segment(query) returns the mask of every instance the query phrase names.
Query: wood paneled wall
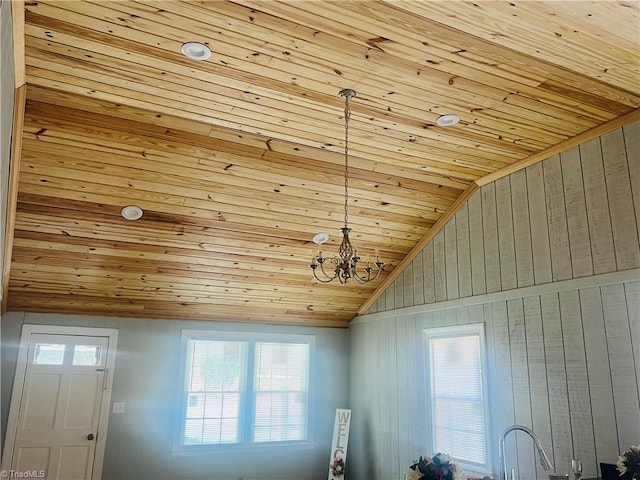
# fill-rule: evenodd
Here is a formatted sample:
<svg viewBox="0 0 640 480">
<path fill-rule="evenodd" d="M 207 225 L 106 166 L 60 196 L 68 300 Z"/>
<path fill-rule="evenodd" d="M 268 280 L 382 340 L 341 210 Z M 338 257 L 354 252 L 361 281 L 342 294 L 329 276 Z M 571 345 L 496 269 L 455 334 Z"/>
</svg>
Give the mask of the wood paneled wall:
<svg viewBox="0 0 640 480">
<path fill-rule="evenodd" d="M 615 463 L 619 452 L 640 441 L 640 282 L 635 280 L 640 263 L 640 126 L 637 122 L 480 188 L 365 315 L 356 319 L 350 328 L 350 404 L 353 411 L 348 468 L 349 478 L 399 479 L 411 460 L 430 452 L 426 433 L 430 427 L 425 402 L 427 376 L 424 367 L 422 329 L 436 326 L 484 322 L 487 335 L 491 439 L 494 473 L 498 472 L 497 441 L 502 428 L 518 422 L 532 427 L 552 456 L 558 472 L 568 473 L 572 457 L 583 460 L 585 478 L 599 476 L 598 462 Z M 517 433 L 507 441 L 509 463 L 522 479 L 546 478 L 529 439 Z M 628 272 L 623 281 L 598 281 L 614 272 Z"/>
</svg>

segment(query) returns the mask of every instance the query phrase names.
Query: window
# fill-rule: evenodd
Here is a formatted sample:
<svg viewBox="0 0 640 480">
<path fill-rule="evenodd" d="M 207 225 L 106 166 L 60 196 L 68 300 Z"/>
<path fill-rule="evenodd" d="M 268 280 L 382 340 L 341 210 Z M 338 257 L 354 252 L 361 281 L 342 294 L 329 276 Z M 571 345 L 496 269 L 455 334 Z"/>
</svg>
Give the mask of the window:
<svg viewBox="0 0 640 480">
<path fill-rule="evenodd" d="M 257 442 L 298 440 L 306 440 L 306 416 L 308 361 L 308 344 L 293 343 L 289 344 L 258 342 L 255 349 L 254 418 L 253 438 Z"/>
<path fill-rule="evenodd" d="M 33 363 L 37 365 L 63 365 L 65 349 L 66 348 L 65 344 L 53 344 L 37 343 L 35 347 Z"/>
<path fill-rule="evenodd" d="M 183 331 L 184 381 L 181 393 L 182 412 L 180 430 L 179 447 L 262 444 L 288 442 L 305 442 L 308 438 L 309 370 L 314 337 L 302 335 L 283 335 L 224 332 Z"/>
<path fill-rule="evenodd" d="M 451 327 L 434 328 L 425 330 L 430 392 L 431 441 L 433 451 L 447 453 L 457 460 L 466 469 L 479 472 L 489 472 L 487 419 L 486 378 L 484 378 L 484 332 L 482 324 L 474 324 Z"/>
<path fill-rule="evenodd" d="M 188 344 L 186 362 L 186 383 L 185 387 L 186 401 L 183 443 L 187 445 L 219 444 L 224 443 L 238 443 L 240 436 L 240 414 L 241 386 L 243 382 L 243 366 L 246 362 L 246 344 L 242 342 L 191 339 Z"/>
<path fill-rule="evenodd" d="M 73 355 L 72 365 L 77 366 L 97 366 L 101 364 L 102 347 L 97 345 L 75 345 Z"/>
</svg>

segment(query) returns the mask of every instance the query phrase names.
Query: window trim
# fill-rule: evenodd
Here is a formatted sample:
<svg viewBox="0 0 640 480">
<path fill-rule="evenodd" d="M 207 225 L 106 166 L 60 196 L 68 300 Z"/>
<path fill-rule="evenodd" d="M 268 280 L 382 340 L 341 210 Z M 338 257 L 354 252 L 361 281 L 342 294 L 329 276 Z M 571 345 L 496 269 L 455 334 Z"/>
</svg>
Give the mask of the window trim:
<svg viewBox="0 0 640 480">
<path fill-rule="evenodd" d="M 291 447 L 306 449 L 314 446 L 314 432 L 311 412 L 313 411 L 315 358 L 315 335 L 306 334 L 272 333 L 251 331 L 209 330 L 182 329 L 181 334 L 181 341 L 175 422 L 172 454 L 181 455 L 188 455 L 202 453 L 208 454 L 233 450 Z M 188 344 L 192 340 L 236 341 L 247 343 L 246 365 L 242 367 L 246 374 L 242 387 L 243 389 L 240 405 L 241 416 L 239 421 L 240 439 L 238 443 L 209 444 L 205 445 L 187 445 L 183 444 L 187 397 L 184 393 L 185 388 Z M 255 393 L 253 389 L 255 369 L 255 346 L 257 342 L 278 343 L 303 343 L 308 345 L 308 359 L 306 421 L 307 440 L 259 442 L 253 442 L 254 404 Z"/>
<path fill-rule="evenodd" d="M 484 464 L 474 463 L 457 458 L 453 460 L 467 473 L 471 472 L 490 475 L 492 471 L 492 454 L 489 388 L 489 374 L 487 360 L 487 349 L 484 323 L 467 324 L 439 327 L 432 327 L 423 329 L 423 336 L 425 356 L 425 368 L 427 399 L 427 428 L 428 442 L 432 451 L 434 447 L 434 409 L 431 367 L 431 358 L 430 339 L 435 338 L 451 338 L 477 335 L 479 339 L 480 353 L 480 364 L 485 435 L 485 456 L 486 460 Z"/>
</svg>

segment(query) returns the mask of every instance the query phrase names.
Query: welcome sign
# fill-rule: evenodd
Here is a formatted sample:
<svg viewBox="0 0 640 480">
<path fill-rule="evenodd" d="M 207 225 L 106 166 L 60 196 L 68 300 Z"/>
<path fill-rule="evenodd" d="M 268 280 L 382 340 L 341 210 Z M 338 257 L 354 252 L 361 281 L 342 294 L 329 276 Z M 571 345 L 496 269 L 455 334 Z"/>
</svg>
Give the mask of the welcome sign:
<svg viewBox="0 0 640 480">
<path fill-rule="evenodd" d="M 347 450 L 351 413 L 351 409 L 337 409 L 335 417 L 333 438 L 331 452 L 328 480 L 344 480 L 344 476 Z"/>
</svg>

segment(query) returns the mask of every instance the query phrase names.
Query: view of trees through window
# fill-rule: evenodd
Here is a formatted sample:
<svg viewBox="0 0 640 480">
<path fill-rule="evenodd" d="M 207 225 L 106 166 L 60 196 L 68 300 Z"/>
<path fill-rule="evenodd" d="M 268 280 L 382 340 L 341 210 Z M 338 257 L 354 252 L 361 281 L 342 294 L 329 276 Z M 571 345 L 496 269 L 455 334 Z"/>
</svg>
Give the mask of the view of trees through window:
<svg viewBox="0 0 640 480">
<path fill-rule="evenodd" d="M 188 359 L 187 392 L 188 396 L 184 437 L 184 443 L 188 445 L 201 444 L 236 443 L 239 439 L 239 423 L 241 376 L 244 361 L 245 343 L 207 340 L 191 340 L 190 345 L 190 354 Z"/>
</svg>

